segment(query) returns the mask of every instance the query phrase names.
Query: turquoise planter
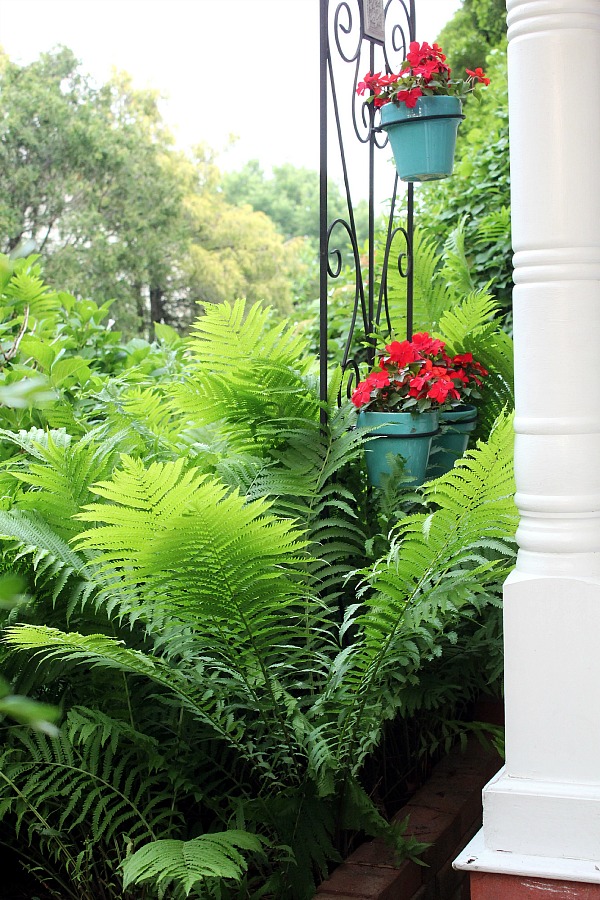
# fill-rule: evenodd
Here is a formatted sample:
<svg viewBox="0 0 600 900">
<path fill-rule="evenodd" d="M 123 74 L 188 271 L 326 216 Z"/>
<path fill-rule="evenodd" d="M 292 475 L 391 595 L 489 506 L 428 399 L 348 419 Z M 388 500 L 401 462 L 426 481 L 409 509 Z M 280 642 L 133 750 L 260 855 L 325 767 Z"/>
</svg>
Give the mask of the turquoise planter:
<svg viewBox="0 0 600 900">
<path fill-rule="evenodd" d="M 477 416 L 477 408 L 470 403 L 456 408 L 442 412 L 440 418 L 440 433 L 434 438 L 427 471 L 427 478 L 434 478 L 444 474 L 452 469 L 457 459 L 461 458 L 467 448 L 470 436 L 476 426 Z"/>
<path fill-rule="evenodd" d="M 360 411 L 357 420 L 357 428 L 377 428 L 375 437 L 368 441 L 365 447 L 367 469 L 370 483 L 375 486 L 380 486 L 382 476 L 390 472 L 389 455 L 403 457 L 405 473 L 415 486 L 424 483 L 432 439 L 438 430 L 438 413 L 434 411 L 415 414 L 409 412 L 387 413 Z"/>
<path fill-rule="evenodd" d="M 452 174 L 458 125 L 463 117 L 461 101 L 457 97 L 443 96 L 423 96 L 418 99 L 414 108 L 408 108 L 403 102 L 399 105 L 390 102 L 381 108 L 381 126 L 387 132 L 400 179 L 407 182 L 420 182 L 442 179 Z M 431 118 L 439 116 L 444 118 Z"/>
</svg>

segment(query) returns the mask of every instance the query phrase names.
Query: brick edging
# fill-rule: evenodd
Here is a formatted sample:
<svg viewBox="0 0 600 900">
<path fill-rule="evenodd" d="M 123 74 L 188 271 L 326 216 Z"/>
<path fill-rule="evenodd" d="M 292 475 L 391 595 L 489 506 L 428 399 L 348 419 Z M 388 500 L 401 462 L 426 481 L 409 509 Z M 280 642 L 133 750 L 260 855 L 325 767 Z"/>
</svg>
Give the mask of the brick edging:
<svg viewBox="0 0 600 900">
<path fill-rule="evenodd" d="M 408 860 L 396 867 L 393 852 L 383 841 L 378 839 L 364 843 L 333 872 L 330 878 L 319 886 L 314 900 L 462 900 L 469 897 L 468 882 L 464 873 L 452 870 L 452 861 L 481 826 L 482 808 L 481 793 L 484 786 L 503 764 L 497 753 L 485 749 L 474 739 L 470 739 L 465 750 L 455 749 L 439 763 L 426 783 L 394 817 L 394 821 L 410 820 L 405 834 L 414 835 L 419 841 L 432 844 L 422 855 L 426 868 Z"/>
</svg>

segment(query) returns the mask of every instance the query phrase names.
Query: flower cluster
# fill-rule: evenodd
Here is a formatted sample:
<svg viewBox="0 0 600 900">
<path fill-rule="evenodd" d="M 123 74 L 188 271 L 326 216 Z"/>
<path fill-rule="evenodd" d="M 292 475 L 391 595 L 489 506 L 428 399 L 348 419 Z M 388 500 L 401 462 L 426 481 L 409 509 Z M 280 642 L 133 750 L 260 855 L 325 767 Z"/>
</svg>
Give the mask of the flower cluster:
<svg viewBox="0 0 600 900">
<path fill-rule="evenodd" d="M 393 342 L 385 347 L 386 354 L 381 356 L 378 367 L 363 381 L 358 384 L 352 395 L 352 403 L 359 409 L 380 412 L 417 412 L 455 406 L 470 398 L 476 399 L 484 377 L 488 374 L 481 364 L 475 361 L 471 353 L 459 354 L 451 358 L 445 351 L 445 343 L 425 333 L 413 335 L 412 341 Z"/>
<path fill-rule="evenodd" d="M 398 104 L 405 103 L 408 108 L 414 108 L 420 96 L 455 96 L 462 100 L 480 83 L 487 86 L 490 81 L 481 68 L 466 69 L 467 78 L 453 79 L 451 75 L 451 69 L 446 63 L 446 58 L 438 44 L 419 43 L 415 41 L 410 43 L 409 51 L 399 74 L 367 74 L 357 87 L 357 92 L 361 97 L 368 91 L 375 106 L 380 107 L 391 102 Z"/>
</svg>

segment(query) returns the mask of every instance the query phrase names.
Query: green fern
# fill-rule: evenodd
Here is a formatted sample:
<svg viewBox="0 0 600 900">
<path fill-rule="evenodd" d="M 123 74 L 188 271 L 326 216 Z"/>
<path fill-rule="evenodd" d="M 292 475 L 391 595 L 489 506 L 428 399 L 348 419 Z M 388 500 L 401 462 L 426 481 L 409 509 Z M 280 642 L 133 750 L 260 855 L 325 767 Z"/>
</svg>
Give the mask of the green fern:
<svg viewBox="0 0 600 900">
<path fill-rule="evenodd" d="M 14 816 L 17 831 L 25 835 L 34 860 L 44 858 L 46 868 L 65 868 L 73 882 L 80 885 L 80 896 L 95 897 L 95 885 L 85 877 L 94 872 L 101 882 L 109 881 L 123 859 L 125 842 L 132 849 L 167 829 L 180 830 L 183 824 L 181 816 L 172 806 L 173 785 L 165 777 L 170 765 L 161 758 L 154 743 L 125 724 L 85 709 L 72 709 L 55 739 L 20 728 L 12 730 L 11 746 L 1 754 L 0 818 Z M 104 854 L 97 856 L 96 851 L 101 845 Z M 153 771 L 160 760 L 159 772 Z"/>
<path fill-rule="evenodd" d="M 513 498 L 512 442 L 513 436 L 510 418 L 499 420 L 487 444 L 480 444 L 466 455 L 449 473 L 425 486 L 424 497 L 438 508 L 430 514 L 419 513 L 409 516 L 398 524 L 388 556 L 366 571 L 362 592 L 363 608 L 350 611 L 346 627 L 360 628 L 361 638 L 339 661 L 332 687 L 337 690 L 341 676 L 353 685 L 347 719 L 338 734 L 338 753 L 351 759 L 353 768 L 360 765 L 376 738 L 372 731 L 373 715 L 385 716 L 402 707 L 402 683 L 410 683 L 412 673 L 419 672 L 423 657 L 435 657 L 440 649 L 435 642 L 435 632 L 443 632 L 451 621 L 475 615 L 482 597 L 497 595 L 511 565 L 514 552 L 510 538 L 517 526 L 517 513 Z M 387 678 L 396 686 L 396 697 L 381 689 Z"/>
<path fill-rule="evenodd" d="M 443 245 L 443 263 L 438 276 L 446 285 L 451 298 L 454 302 L 458 301 L 477 290 L 477 286 L 474 281 L 465 243 L 465 221 L 463 218 L 450 234 Z M 451 305 L 446 308 L 451 310 Z M 485 287 L 482 292 L 485 293 Z"/>
<path fill-rule="evenodd" d="M 437 325 L 443 312 L 451 306 L 454 297 L 447 283 L 447 279 L 441 275 L 441 260 L 438 242 L 416 227 L 413 237 L 413 264 L 414 294 L 413 323 L 414 331 L 432 331 Z M 406 293 L 407 279 L 400 276 L 396 260 L 398 252 L 405 252 L 405 247 L 400 243 L 405 240 L 399 236 L 392 246 L 387 273 L 387 284 L 390 312 L 393 327 L 396 334 L 404 336 L 406 332 Z"/>
<path fill-rule="evenodd" d="M 171 892 L 167 895 L 167 890 L 175 888 L 178 896 L 188 897 L 195 888 L 201 888 L 214 879 L 239 882 L 249 866 L 241 850 L 262 855 L 263 841 L 257 836 L 238 829 L 202 835 L 192 840 L 186 841 L 163 839 L 143 846 L 125 860 L 122 867 L 124 888 L 149 881 L 156 885 L 160 897 L 173 896 Z"/>
<path fill-rule="evenodd" d="M 298 366 L 302 371 L 311 365 L 304 340 L 288 323 L 271 324 L 272 313 L 258 302 L 247 310 L 245 300 L 236 300 L 233 304 L 223 303 L 205 307 L 205 315 L 198 318 L 193 326 L 189 347 L 197 364 L 204 370 L 223 375 L 235 370 L 249 360 L 259 358 L 270 362 L 275 365 Z"/>
<path fill-rule="evenodd" d="M 446 343 L 448 352 L 452 354 L 470 352 L 489 372 L 482 389 L 482 401 L 478 404 L 479 414 L 478 436 L 487 436 L 496 419 L 504 409 L 514 410 L 514 355 L 512 339 L 499 326 L 495 315 L 499 307 L 494 297 L 485 291 L 473 291 L 451 310 L 445 312 L 439 323 L 439 334 Z"/>
<path fill-rule="evenodd" d="M 257 303 L 246 312 L 244 301 L 238 301 L 233 305 L 223 304 L 207 309 L 207 314 L 198 320 L 190 346 L 195 361 L 184 384 L 172 388 L 173 409 L 198 425 L 218 423 L 220 429 L 237 453 L 252 453 L 257 446 L 264 448 L 281 446 L 281 431 L 303 424 L 306 420 L 319 421 L 319 403 L 304 340 L 288 324 L 270 325 L 268 312 Z"/>
<path fill-rule="evenodd" d="M 92 482 L 112 471 L 115 442 L 108 439 L 99 445 L 94 442 L 93 436 L 89 435 L 76 442 L 64 431 L 43 432 L 40 428 L 16 434 L 5 431 L 0 432 L 5 440 L 12 442 L 28 453 L 30 460 L 16 460 L 11 467 L 13 476 L 19 481 L 29 486 L 30 490 L 19 498 L 19 508 L 39 513 L 57 534 L 67 540 L 81 529 L 74 517 L 84 503 L 91 498 L 89 487 Z"/>
</svg>

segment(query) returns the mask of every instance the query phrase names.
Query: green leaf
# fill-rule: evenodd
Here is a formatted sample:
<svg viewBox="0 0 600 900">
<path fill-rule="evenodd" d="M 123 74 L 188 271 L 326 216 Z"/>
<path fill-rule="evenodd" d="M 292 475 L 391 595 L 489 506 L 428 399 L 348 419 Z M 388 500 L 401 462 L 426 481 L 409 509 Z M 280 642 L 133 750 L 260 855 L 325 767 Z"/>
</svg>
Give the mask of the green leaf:
<svg viewBox="0 0 600 900">
<path fill-rule="evenodd" d="M 243 850 L 262 854 L 263 839 L 246 831 L 230 830 L 225 832 L 206 834 L 189 841 L 173 840 L 159 840 L 143 846 L 123 862 L 123 888 L 149 881 L 156 882 L 162 891 L 169 885 L 174 885 L 183 890 L 186 897 L 207 878 L 222 878 L 239 882 L 248 867 L 247 859 L 238 851 Z"/>
</svg>

